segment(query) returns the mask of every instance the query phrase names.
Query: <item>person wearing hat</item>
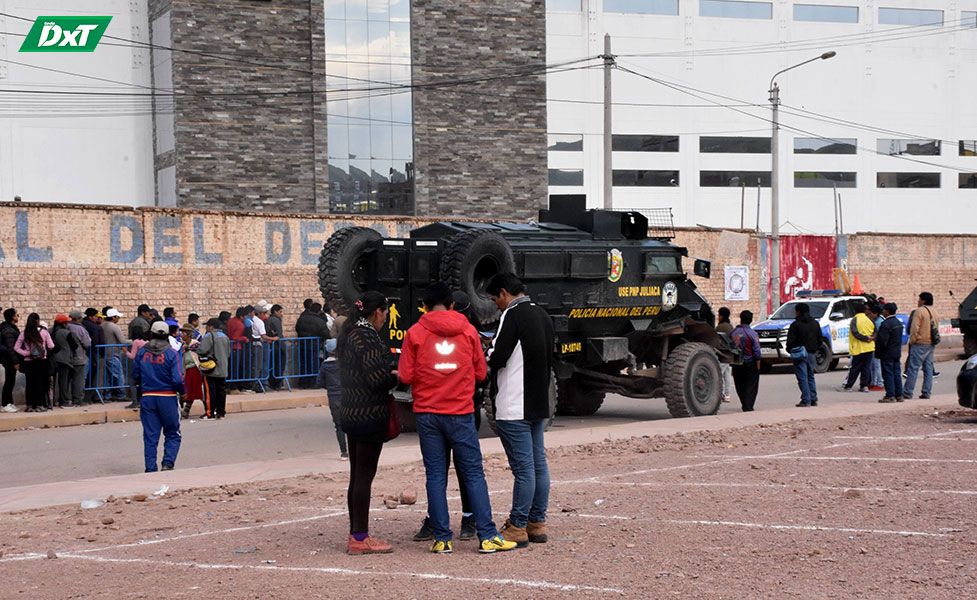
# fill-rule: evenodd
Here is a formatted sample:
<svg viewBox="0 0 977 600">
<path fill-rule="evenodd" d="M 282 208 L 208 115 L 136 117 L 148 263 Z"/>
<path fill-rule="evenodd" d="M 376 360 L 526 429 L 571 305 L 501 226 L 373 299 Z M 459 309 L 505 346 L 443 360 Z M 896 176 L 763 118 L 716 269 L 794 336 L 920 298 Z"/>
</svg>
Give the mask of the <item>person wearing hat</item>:
<svg viewBox="0 0 977 600">
<path fill-rule="evenodd" d="M 107 379 L 107 392 L 111 400 L 120 401 L 126 401 L 127 384 L 123 375 L 122 357 L 131 341 L 125 336 L 118 323 L 124 315 L 112 307 L 106 307 L 104 314 L 105 318 L 102 324 L 102 328 L 104 337 L 106 359 Z"/>
<path fill-rule="evenodd" d="M 72 404 L 89 404 L 85 397 L 84 390 L 90 351 L 92 346 L 92 340 L 82 322 L 84 315 L 80 309 L 73 309 L 67 314 L 70 320 L 67 325 L 77 341 L 77 347 L 72 348 L 70 359 L 70 363 L 72 367 L 71 398 Z"/>
<path fill-rule="evenodd" d="M 184 324 L 179 330 L 181 345 L 180 355 L 182 355 L 185 391 L 181 400 L 183 418 L 189 418 L 193 403 L 197 400 L 201 400 L 204 405 L 203 418 L 210 418 L 212 414 L 211 409 L 211 400 L 208 388 L 205 383 L 201 360 L 197 352 L 198 344 L 193 338 L 194 328 L 188 324 Z"/>
<path fill-rule="evenodd" d="M 128 331 L 129 339 L 133 340 L 140 339 L 150 330 L 150 325 L 153 319 L 153 310 L 146 304 L 140 304 L 136 310 L 137 314 L 128 325 Z"/>
<path fill-rule="evenodd" d="M 179 397 L 185 390 L 179 355 L 169 344 L 169 326 L 162 320 L 151 325 L 151 340 L 137 352 L 133 366 L 133 381 L 142 388 L 140 404 L 140 418 L 143 428 L 145 472 L 157 472 L 157 448 L 161 432 L 164 437 L 164 448 L 161 469 L 165 471 L 174 468 L 181 442 Z"/>
<path fill-rule="evenodd" d="M 266 380 L 268 373 L 266 368 L 267 362 L 265 349 L 262 342 L 268 341 L 267 330 L 266 332 L 265 321 L 268 317 L 270 308 L 264 300 L 260 300 L 254 307 L 254 316 L 252 320 L 251 331 L 253 355 L 252 366 L 252 376 L 260 380 Z M 256 392 L 264 392 L 263 387 L 259 382 L 255 389 Z"/>
<path fill-rule="evenodd" d="M 217 419 L 225 418 L 227 387 L 226 380 L 228 376 L 231 348 L 230 338 L 222 331 L 221 322 L 218 318 L 211 318 L 205 325 L 206 331 L 201 338 L 198 351 L 202 366 L 206 368 L 208 360 L 213 361 L 214 365 L 211 370 L 203 369 L 208 387 L 211 400 L 211 415 Z"/>
</svg>

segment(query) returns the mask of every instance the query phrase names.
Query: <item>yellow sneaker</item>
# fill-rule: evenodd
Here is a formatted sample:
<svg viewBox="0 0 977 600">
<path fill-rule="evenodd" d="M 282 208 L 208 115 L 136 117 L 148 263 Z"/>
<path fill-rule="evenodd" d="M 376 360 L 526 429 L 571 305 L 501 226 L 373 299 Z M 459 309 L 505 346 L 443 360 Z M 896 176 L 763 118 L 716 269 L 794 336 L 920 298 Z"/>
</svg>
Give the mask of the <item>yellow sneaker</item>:
<svg viewBox="0 0 977 600">
<path fill-rule="evenodd" d="M 433 553 L 446 554 L 452 553 L 453 549 L 452 545 L 452 541 L 435 541 L 431 547 L 430 551 Z"/>
<path fill-rule="evenodd" d="M 507 551 L 515 549 L 517 545 L 516 542 L 503 540 L 500 536 L 496 535 L 496 536 L 481 541 L 478 553 L 493 553 L 501 551 Z"/>
</svg>

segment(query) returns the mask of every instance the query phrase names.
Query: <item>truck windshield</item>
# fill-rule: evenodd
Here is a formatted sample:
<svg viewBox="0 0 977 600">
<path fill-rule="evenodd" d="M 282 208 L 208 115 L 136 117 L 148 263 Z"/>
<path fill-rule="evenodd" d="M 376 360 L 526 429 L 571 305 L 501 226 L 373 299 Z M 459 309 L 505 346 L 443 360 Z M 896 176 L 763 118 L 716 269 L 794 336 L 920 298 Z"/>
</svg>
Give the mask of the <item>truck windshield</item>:
<svg viewBox="0 0 977 600">
<path fill-rule="evenodd" d="M 791 302 L 780 307 L 771 317 L 771 319 L 796 319 L 796 306 L 802 302 Z M 821 318 L 825 313 L 828 306 L 828 302 L 805 302 L 810 308 L 811 317 L 816 320 Z"/>
</svg>

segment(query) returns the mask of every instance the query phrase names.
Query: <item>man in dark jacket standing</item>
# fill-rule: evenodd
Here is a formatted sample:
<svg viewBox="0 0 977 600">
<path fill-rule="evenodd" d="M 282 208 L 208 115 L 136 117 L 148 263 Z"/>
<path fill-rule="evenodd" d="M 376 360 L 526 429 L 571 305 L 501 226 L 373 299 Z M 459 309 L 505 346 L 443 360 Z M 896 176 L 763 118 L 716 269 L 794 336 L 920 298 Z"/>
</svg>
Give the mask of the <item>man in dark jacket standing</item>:
<svg viewBox="0 0 977 600">
<path fill-rule="evenodd" d="M 2 412 L 18 412 L 13 402 L 13 391 L 18 370 L 19 356 L 14 349 L 17 340 L 20 334 L 17 324 L 19 316 L 15 308 L 8 308 L 2 312 L 4 319 L 0 327 L 0 365 L 4 370 L 4 383 L 2 389 Z"/>
<path fill-rule="evenodd" d="M 150 329 L 150 325 L 153 319 L 152 310 L 148 305 L 143 304 L 138 306 L 136 315 L 128 325 L 128 336 L 130 340 L 141 339 Z"/>
<path fill-rule="evenodd" d="M 904 401 L 903 392 L 903 383 L 900 364 L 903 330 L 903 326 L 896 316 L 897 304 L 889 302 L 882 307 L 883 321 L 876 334 L 875 355 L 881 362 L 882 374 L 885 390 L 885 396 L 878 402 L 887 403 Z"/>
<path fill-rule="evenodd" d="M 744 412 L 753 411 L 758 392 L 760 375 L 761 351 L 758 335 L 752 328 L 753 313 L 747 309 L 740 313 L 740 323 L 731 334 L 731 338 L 735 347 L 740 350 L 742 357 L 742 364 L 732 366 L 732 372 L 735 388 Z"/>
<path fill-rule="evenodd" d="M 165 438 L 162 465 L 164 471 L 173 469 L 181 443 L 179 397 L 185 390 L 179 355 L 169 344 L 169 327 L 164 320 L 151 325 L 152 339 L 136 353 L 133 363 L 133 379 L 136 385 L 141 385 L 140 416 L 143 428 L 145 472 L 157 472 L 157 448 L 161 430 Z"/>
<path fill-rule="evenodd" d="M 90 307 L 85 310 L 85 317 L 81 323 L 90 337 L 92 348 L 86 378 L 86 387 L 93 388 L 104 386 L 105 382 L 104 367 L 102 363 L 104 356 L 104 348 L 99 348 L 105 344 L 105 337 L 102 325 L 104 316 L 95 308 Z M 103 399 L 94 388 L 86 393 L 86 402 L 90 403 L 99 402 L 105 403 Z"/>
<path fill-rule="evenodd" d="M 797 379 L 801 394 L 801 400 L 796 406 L 800 407 L 817 406 L 817 392 L 815 380 L 816 354 L 821 338 L 820 325 L 810 317 L 810 307 L 804 303 L 800 303 L 796 305 L 796 319 L 788 329 L 786 347 L 791 354 Z"/>
<path fill-rule="evenodd" d="M 301 372 L 305 374 L 316 373 L 320 366 L 319 355 L 324 343 L 331 337 L 327 320 L 322 313 L 322 305 L 310 300 L 304 311 L 298 317 L 295 326 L 296 335 L 300 338 L 319 338 L 315 340 L 303 340 L 299 342 L 301 350 L 299 354 Z M 315 381 L 312 377 L 304 377 L 298 380 L 299 386 L 305 388 L 311 387 Z"/>
<path fill-rule="evenodd" d="M 502 273 L 492 277 L 486 290 L 502 313 L 497 333 L 493 341 L 488 364 L 492 372 L 493 403 L 497 429 L 514 476 L 512 508 L 502 531 L 503 538 L 523 546 L 529 542 L 542 543 L 547 541 L 545 520 L 550 487 L 550 477 L 546 459 L 543 435 L 546 420 L 551 416 L 549 404 L 554 334 L 551 317 L 525 295 L 525 286 L 513 273 Z"/>
</svg>

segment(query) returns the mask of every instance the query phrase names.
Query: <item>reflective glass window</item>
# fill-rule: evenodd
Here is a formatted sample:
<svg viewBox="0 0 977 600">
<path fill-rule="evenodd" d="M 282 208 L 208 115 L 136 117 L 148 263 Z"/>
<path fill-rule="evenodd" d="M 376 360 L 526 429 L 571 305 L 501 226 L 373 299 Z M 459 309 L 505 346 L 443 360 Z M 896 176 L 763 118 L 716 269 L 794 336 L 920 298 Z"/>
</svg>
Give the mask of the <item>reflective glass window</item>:
<svg viewBox="0 0 977 600">
<path fill-rule="evenodd" d="M 547 12 L 581 12 L 581 0 L 546 0 L 545 4 Z M 605 1 L 605 6 L 607 2 Z"/>
<path fill-rule="evenodd" d="M 410 0 L 389 0 L 391 21 L 409 21 L 410 13 Z"/>
<path fill-rule="evenodd" d="M 794 188 L 856 188 L 857 175 L 855 172 L 794 172 Z"/>
<path fill-rule="evenodd" d="M 702 136 L 700 139 L 700 152 L 707 153 L 746 153 L 769 154 L 771 151 L 771 138 L 767 137 L 720 137 Z"/>
<path fill-rule="evenodd" d="M 923 155 L 936 156 L 940 155 L 940 148 L 941 144 L 939 140 L 890 139 L 879 139 L 877 143 L 877 151 L 882 154 L 891 155 Z"/>
<path fill-rule="evenodd" d="M 795 4 L 794 7 L 793 17 L 795 21 L 825 22 L 844 23 L 858 23 L 858 7 L 852 6 L 818 5 L 819 4 Z"/>
<path fill-rule="evenodd" d="M 970 27 L 977 28 L 977 11 L 962 11 L 961 14 L 961 23 L 960 23 L 962 27 Z"/>
<path fill-rule="evenodd" d="M 548 173 L 549 183 L 550 186 L 583 186 L 583 170 L 555 169 L 549 169 Z"/>
<path fill-rule="evenodd" d="M 667 187 L 679 185 L 679 172 L 675 170 L 620 170 L 614 169 L 612 173 L 612 178 L 613 186 L 628 187 Z"/>
<path fill-rule="evenodd" d="M 744 184 L 748 187 L 770 187 L 771 175 L 769 171 L 700 171 L 700 187 L 738 187 Z"/>
<path fill-rule="evenodd" d="M 977 140 L 959 140 L 959 156 L 977 156 Z"/>
<path fill-rule="evenodd" d="M 547 149 L 550 151 L 583 151 L 583 135 L 573 135 L 551 134 L 546 137 L 548 137 L 548 145 Z"/>
<path fill-rule="evenodd" d="M 881 172 L 877 174 L 877 187 L 882 188 L 940 188 L 940 173 L 918 172 Z"/>
<path fill-rule="evenodd" d="M 679 11 L 678 0 L 604 0 L 604 12 L 638 14 L 678 15 Z"/>
<path fill-rule="evenodd" d="M 843 138 L 826 140 L 819 138 L 794 138 L 794 154 L 857 154 L 857 139 L 853 138 Z"/>
<path fill-rule="evenodd" d="M 612 151 L 643 152 L 679 152 L 679 136 L 659 135 L 612 135 Z"/>
<path fill-rule="evenodd" d="M 919 26 L 934 25 L 943 25 L 943 10 L 920 9 L 904 8 L 893 8 L 879 7 L 879 23 L 886 25 Z"/>
<path fill-rule="evenodd" d="M 963 189 L 965 188 L 969 189 L 973 189 L 977 188 L 977 173 L 959 173 L 959 188 Z"/>
<path fill-rule="evenodd" d="M 715 17 L 760 19 L 772 19 L 772 2 L 761 2 L 737 0 L 699 0 L 700 16 Z"/>
</svg>

